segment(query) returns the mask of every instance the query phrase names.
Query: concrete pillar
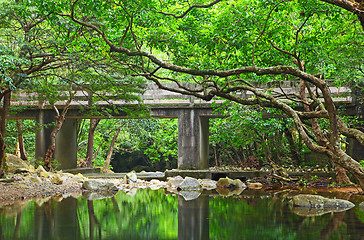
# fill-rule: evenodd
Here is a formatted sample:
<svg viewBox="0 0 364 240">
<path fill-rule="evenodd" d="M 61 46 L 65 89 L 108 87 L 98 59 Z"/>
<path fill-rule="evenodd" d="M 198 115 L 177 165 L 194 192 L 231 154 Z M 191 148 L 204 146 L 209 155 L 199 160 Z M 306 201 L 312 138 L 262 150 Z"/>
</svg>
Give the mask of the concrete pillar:
<svg viewBox="0 0 364 240">
<path fill-rule="evenodd" d="M 198 198 L 193 200 L 187 201 L 181 196 L 178 196 L 178 240 L 204 239 L 209 239 L 209 196 L 202 195 Z"/>
<path fill-rule="evenodd" d="M 62 127 L 58 133 L 56 138 L 55 159 L 61 164 L 60 169 L 70 169 L 78 167 L 77 166 L 77 119 L 66 119 L 63 124 Z"/>
<path fill-rule="evenodd" d="M 181 110 L 178 118 L 178 169 L 207 169 L 208 167 L 208 125 L 208 117 L 199 117 L 199 110 L 185 109 Z"/>
<path fill-rule="evenodd" d="M 36 117 L 36 126 L 35 147 L 35 155 L 36 159 L 43 159 L 45 155 L 49 145 L 50 141 L 50 134 L 53 128 L 51 124 L 55 122 L 55 114 L 53 110 L 39 110 L 38 114 Z"/>
<path fill-rule="evenodd" d="M 208 169 L 209 165 L 209 122 L 209 118 L 207 117 L 200 117 L 200 169 Z"/>
<path fill-rule="evenodd" d="M 64 122 L 62 127 L 57 135 L 56 141 L 56 145 L 54 157 L 60 164 L 59 168 L 64 169 L 77 168 L 77 119 L 66 119 Z M 43 159 L 49 146 L 50 142 L 50 134 L 53 129 L 53 124 L 51 124 L 55 122 L 55 114 L 53 110 L 40 110 L 36 118 L 37 126 L 36 132 L 35 153 L 35 157 L 38 159 Z"/>
<path fill-rule="evenodd" d="M 362 86 L 360 86 L 356 87 L 353 91 L 355 102 L 355 111 L 359 121 L 363 122 L 364 120 L 364 93 L 362 89 L 364 85 L 363 83 Z M 352 138 L 348 139 L 348 143 L 349 143 L 347 151 L 349 155 L 358 161 L 363 160 L 364 160 L 364 146 L 363 146 L 355 139 L 350 139 Z M 359 124 L 356 128 L 364 132 L 364 124 Z"/>
</svg>

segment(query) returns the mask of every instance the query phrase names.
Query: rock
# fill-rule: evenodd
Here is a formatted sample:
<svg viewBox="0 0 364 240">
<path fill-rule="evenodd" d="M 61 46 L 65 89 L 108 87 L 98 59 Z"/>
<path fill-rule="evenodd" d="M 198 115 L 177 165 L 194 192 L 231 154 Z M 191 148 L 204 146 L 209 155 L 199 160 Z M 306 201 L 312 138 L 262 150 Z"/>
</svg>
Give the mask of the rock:
<svg viewBox="0 0 364 240">
<path fill-rule="evenodd" d="M 17 216 L 17 214 L 21 213 L 24 208 L 28 205 L 29 201 L 27 200 L 25 201 L 16 201 L 12 204 L 11 205 L 7 205 L 5 201 L 5 205 L 2 205 L 2 203 L 0 203 L 0 207 L 3 216 L 8 217 Z"/>
<path fill-rule="evenodd" d="M 187 201 L 193 200 L 198 198 L 201 194 L 201 192 L 199 191 L 183 191 L 185 190 L 181 191 L 180 190 L 179 195 L 180 195 Z"/>
<path fill-rule="evenodd" d="M 130 189 L 127 193 L 127 195 L 131 196 L 135 196 L 137 192 L 137 188 L 134 188 Z"/>
<path fill-rule="evenodd" d="M 216 189 L 217 187 L 217 181 L 216 181 L 209 179 L 200 179 L 198 180 L 201 185 L 203 189 L 209 190 Z"/>
<path fill-rule="evenodd" d="M 255 182 L 254 183 L 250 182 L 246 184 L 248 185 L 246 186 L 250 189 L 254 189 L 257 190 L 262 188 L 263 186 L 261 183 Z"/>
<path fill-rule="evenodd" d="M 333 208 L 329 207 L 325 208 L 318 208 L 300 207 L 292 207 L 291 211 L 300 216 L 304 216 L 308 217 L 315 216 L 319 216 L 323 215 L 327 213 L 336 212 L 342 212 L 351 209 L 351 207 L 337 208 Z"/>
<path fill-rule="evenodd" d="M 105 181 L 99 180 L 88 180 L 84 182 L 82 186 L 84 189 L 94 191 L 103 191 L 107 190 L 112 191 L 118 191 L 118 189 L 115 185 L 115 184 Z"/>
<path fill-rule="evenodd" d="M 241 188 L 245 189 L 246 187 L 246 186 L 240 179 L 236 179 L 234 180 L 227 177 L 225 178 L 220 178 L 217 183 L 217 188 L 231 188 L 229 189 L 237 188 Z"/>
<path fill-rule="evenodd" d="M 36 171 L 37 170 L 33 167 L 35 166 L 29 165 L 29 172 L 31 173 L 35 173 Z"/>
<path fill-rule="evenodd" d="M 157 190 L 162 188 L 164 186 L 161 185 L 153 184 L 148 187 L 152 190 Z"/>
<path fill-rule="evenodd" d="M 52 183 L 59 185 L 63 184 L 63 180 L 64 181 L 62 177 L 61 178 L 60 174 L 54 174 L 51 180 Z"/>
<path fill-rule="evenodd" d="M 149 183 L 150 183 L 149 188 L 152 190 L 157 190 L 161 188 L 166 188 L 167 186 L 167 184 L 166 183 L 156 179 L 152 179 Z M 139 185 L 138 187 L 140 187 Z"/>
<path fill-rule="evenodd" d="M 3 179 L 0 179 L 0 183 L 10 183 L 15 181 L 14 178 L 7 178 Z"/>
<path fill-rule="evenodd" d="M 32 178 L 31 181 L 37 183 L 42 183 L 42 180 L 38 177 L 34 177 L 36 178 Z"/>
<path fill-rule="evenodd" d="M 316 208 L 350 208 L 355 206 L 354 204 L 349 201 L 340 199 L 329 199 L 318 195 L 300 194 L 302 195 L 298 195 L 294 196 L 290 202 L 293 206 L 305 207 Z"/>
<path fill-rule="evenodd" d="M 161 181 L 156 179 L 152 179 L 150 182 L 150 184 L 156 185 L 161 183 Z"/>
<path fill-rule="evenodd" d="M 53 201 L 60 202 L 64 199 L 63 196 L 52 196 L 51 198 Z"/>
<path fill-rule="evenodd" d="M 361 202 L 359 205 L 360 208 L 364 208 L 364 202 Z"/>
<path fill-rule="evenodd" d="M 42 171 L 38 173 L 39 177 L 43 177 L 48 178 L 51 176 L 49 173 L 45 171 Z"/>
<path fill-rule="evenodd" d="M 41 207 L 44 203 L 46 203 L 51 200 L 51 197 L 48 197 L 44 198 L 38 198 L 33 201 L 37 204 L 37 206 Z"/>
<path fill-rule="evenodd" d="M 126 174 L 126 177 L 129 183 L 132 182 L 136 182 L 137 180 L 137 176 L 135 172 L 130 172 Z"/>
<path fill-rule="evenodd" d="M 38 175 L 42 172 L 48 172 L 42 167 L 44 166 L 39 165 L 37 169 L 35 171 Z"/>
<path fill-rule="evenodd" d="M 240 195 L 244 190 L 244 188 L 217 188 L 216 190 L 219 194 L 221 196 L 227 196 Z"/>
<path fill-rule="evenodd" d="M 112 191 L 114 192 L 108 191 L 104 191 L 100 192 L 87 192 L 83 194 L 84 195 L 82 196 L 88 200 L 97 200 L 102 199 L 111 198 L 116 195 L 115 194 L 116 192 Z"/>
<path fill-rule="evenodd" d="M 84 177 L 81 173 L 77 173 L 79 174 L 73 176 L 72 179 L 80 183 L 82 183 L 88 180 L 88 178 Z"/>
<path fill-rule="evenodd" d="M 185 177 L 185 179 L 179 184 L 178 189 L 178 190 L 191 191 L 201 191 L 202 189 L 201 185 L 197 179 L 189 177 Z"/>
<path fill-rule="evenodd" d="M 247 187 L 245 183 L 244 183 L 239 179 L 235 179 L 234 182 L 235 188 L 239 188 L 246 189 Z"/>
<path fill-rule="evenodd" d="M 179 176 L 174 176 L 176 177 L 169 177 L 167 183 L 167 185 L 171 187 L 172 188 L 177 188 L 183 181 L 184 180 L 183 177 Z"/>
<path fill-rule="evenodd" d="M 82 197 L 82 193 L 80 192 L 73 192 L 73 194 L 72 192 L 70 196 L 76 199 Z"/>
<path fill-rule="evenodd" d="M 233 185 L 233 180 L 227 177 L 225 178 L 220 178 L 217 182 L 217 188 L 231 188 Z"/>
<path fill-rule="evenodd" d="M 19 157 L 15 155 L 11 154 L 6 154 L 5 157 L 6 160 L 5 161 L 8 173 L 9 172 L 17 172 L 15 173 L 24 172 L 29 172 L 29 166 Z"/>
</svg>

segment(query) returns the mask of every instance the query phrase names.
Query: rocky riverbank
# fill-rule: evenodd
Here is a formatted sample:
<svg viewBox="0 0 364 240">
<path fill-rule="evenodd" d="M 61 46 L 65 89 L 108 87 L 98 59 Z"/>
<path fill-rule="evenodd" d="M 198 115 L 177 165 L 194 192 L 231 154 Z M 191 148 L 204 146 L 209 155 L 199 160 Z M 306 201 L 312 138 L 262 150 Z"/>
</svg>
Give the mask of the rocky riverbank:
<svg viewBox="0 0 364 240">
<path fill-rule="evenodd" d="M 121 191 L 131 194 L 138 189 L 149 188 L 153 190 L 162 188 L 171 193 L 182 195 L 187 201 L 198 197 L 203 190 L 215 190 L 219 195 L 226 196 L 239 195 L 246 189 L 263 190 L 268 192 L 272 191 L 276 191 L 275 188 L 279 189 L 280 185 L 272 186 L 270 182 L 266 178 L 258 179 L 249 179 L 243 182 L 238 179 L 231 179 L 227 177 L 221 178 L 217 181 L 209 179 L 201 179 L 177 176 L 173 177 L 168 177 L 166 181 L 155 179 L 149 181 L 138 179 L 137 175 L 134 171 L 127 174 L 122 178 L 98 179 L 89 179 L 81 174 L 77 174 L 65 173 L 61 171 L 55 172 L 47 172 L 40 166 L 36 169 L 26 164 L 14 156 L 8 154 L 7 157 L 8 170 L 7 177 L 0 180 L 0 202 L 5 205 L 5 202 L 28 199 L 52 197 L 62 198 L 70 196 L 78 197 L 82 195 L 90 200 L 113 196 L 116 192 Z M 300 182 L 296 182 L 292 189 L 311 185 L 325 181 L 332 181 L 329 179 L 320 180 L 321 179 L 306 179 Z M 360 189 L 352 188 L 350 193 L 358 193 Z"/>
</svg>

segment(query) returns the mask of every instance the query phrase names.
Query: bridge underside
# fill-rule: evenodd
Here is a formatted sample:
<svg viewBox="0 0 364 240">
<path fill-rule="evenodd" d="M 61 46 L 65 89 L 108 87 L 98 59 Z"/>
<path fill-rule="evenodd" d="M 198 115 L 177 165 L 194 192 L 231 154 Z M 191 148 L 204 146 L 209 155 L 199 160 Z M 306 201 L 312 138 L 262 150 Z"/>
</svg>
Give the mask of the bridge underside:
<svg viewBox="0 0 364 240">
<path fill-rule="evenodd" d="M 178 168 L 183 170 L 192 169 L 208 169 L 209 139 L 209 119 L 225 117 L 224 115 L 214 113 L 212 106 L 204 105 L 165 106 L 161 105 L 151 107 L 150 115 L 140 116 L 140 118 L 150 117 L 155 118 L 178 118 Z M 60 168 L 65 169 L 76 168 L 77 164 L 77 119 L 94 118 L 109 118 L 104 116 L 90 114 L 87 110 L 71 109 L 68 112 L 67 117 L 56 139 L 55 159 L 61 164 Z M 55 120 L 55 115 L 53 109 L 45 109 L 41 110 L 36 108 L 24 110 L 8 117 L 11 119 L 34 119 L 40 124 L 52 124 Z M 36 132 L 36 144 L 35 151 L 36 158 L 43 158 L 50 142 L 50 137 L 51 127 L 47 128 L 41 127 Z M 364 159 L 364 150 L 360 143 L 352 139 L 348 139 L 349 145 L 348 152 L 354 159 L 359 160 Z M 356 115 L 360 121 L 364 121 L 364 110 L 362 105 L 352 105 L 346 107 L 346 115 Z M 111 112 L 111 115 L 115 118 L 131 118 L 130 112 L 135 111 L 131 108 L 128 109 L 129 114 L 123 111 Z M 360 129 L 364 129 L 364 126 L 359 126 Z"/>
<path fill-rule="evenodd" d="M 209 138 L 209 118 L 225 117 L 223 115 L 215 114 L 212 108 L 185 107 L 183 108 L 160 108 L 152 109 L 149 117 L 158 118 L 178 118 L 178 169 L 208 169 Z M 99 116 L 90 116 L 80 115 L 78 111 L 71 110 L 57 136 L 56 141 L 55 158 L 60 164 L 60 169 L 69 169 L 77 167 L 77 119 L 86 118 L 107 118 Z M 37 159 L 43 158 L 50 143 L 50 134 L 52 127 L 40 127 L 36 132 L 35 154 Z M 55 120 L 55 115 L 54 110 L 39 110 L 36 112 L 24 114 L 28 118 L 32 118 L 36 114 L 35 118 L 39 126 L 47 126 L 47 124 L 52 124 Z M 114 116 L 116 118 L 129 118 L 124 112 Z"/>
</svg>

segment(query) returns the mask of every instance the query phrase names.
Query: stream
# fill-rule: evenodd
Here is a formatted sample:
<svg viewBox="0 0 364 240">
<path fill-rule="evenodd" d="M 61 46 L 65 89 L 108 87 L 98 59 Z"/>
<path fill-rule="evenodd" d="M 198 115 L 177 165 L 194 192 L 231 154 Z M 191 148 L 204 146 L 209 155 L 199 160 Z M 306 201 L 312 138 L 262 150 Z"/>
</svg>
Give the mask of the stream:
<svg viewBox="0 0 364 240">
<path fill-rule="evenodd" d="M 120 191 L 112 197 L 101 199 L 96 197 L 72 196 L 61 198 L 38 199 L 29 201 L 18 201 L 11 205 L 0 207 L 0 239 L 90 239 L 181 239 L 185 240 L 198 239 L 286 239 L 364 239 L 364 210 L 357 207 L 342 212 L 310 213 L 290 207 L 288 203 L 290 198 L 290 193 L 276 194 L 259 191 L 246 190 L 241 194 L 228 197 L 219 196 L 216 192 L 210 192 L 204 193 L 196 199 L 187 201 L 181 196 L 173 194 L 166 194 L 165 190 L 140 189 L 127 193 Z"/>
</svg>

